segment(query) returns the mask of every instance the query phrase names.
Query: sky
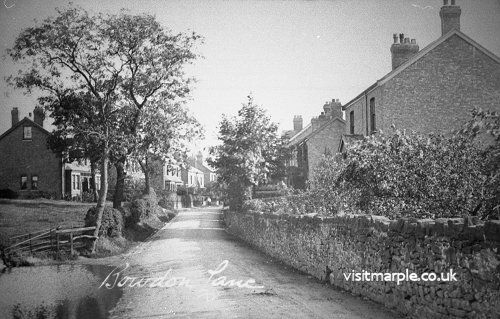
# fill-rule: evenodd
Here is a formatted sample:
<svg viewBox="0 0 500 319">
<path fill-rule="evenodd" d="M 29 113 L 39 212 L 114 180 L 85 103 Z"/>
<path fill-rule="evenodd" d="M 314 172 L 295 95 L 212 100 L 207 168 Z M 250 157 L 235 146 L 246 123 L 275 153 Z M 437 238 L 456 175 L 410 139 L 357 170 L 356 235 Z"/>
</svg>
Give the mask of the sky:
<svg viewBox="0 0 500 319">
<path fill-rule="evenodd" d="M 91 12 L 117 13 L 123 7 L 134 13 L 151 13 L 166 27 L 176 33 L 194 31 L 204 37 L 204 41 L 195 51 L 204 57 L 187 68 L 187 73 L 197 79 L 187 106 L 207 131 L 205 140 L 196 144 L 197 149 L 217 143 L 217 126 L 223 114 L 234 115 L 251 92 L 256 103 L 266 109 L 272 120 L 280 124 L 280 130 L 292 129 L 293 115 L 303 115 L 304 126 L 310 122 L 311 117 L 319 115 L 325 102 L 338 98 L 344 104 L 389 72 L 391 68 L 390 47 L 393 33 L 404 33 L 406 37 L 415 38 L 421 49 L 441 36 L 439 12 L 443 0 L 393 0 L 303 1 L 171 0 L 158 1 L 98 0 L 73 0 L 72 2 Z M 0 0 L 0 134 L 11 126 L 10 110 L 15 106 L 19 107 L 21 119 L 36 107 L 36 98 L 6 85 L 4 77 L 17 72 L 18 68 L 5 53 L 5 49 L 12 47 L 15 38 L 23 29 L 34 25 L 34 19 L 40 21 L 49 16 L 55 16 L 55 7 L 64 7 L 70 1 L 10 0 Z M 456 0 L 462 9 L 461 31 L 495 54 L 500 57 L 500 0 Z"/>
</svg>

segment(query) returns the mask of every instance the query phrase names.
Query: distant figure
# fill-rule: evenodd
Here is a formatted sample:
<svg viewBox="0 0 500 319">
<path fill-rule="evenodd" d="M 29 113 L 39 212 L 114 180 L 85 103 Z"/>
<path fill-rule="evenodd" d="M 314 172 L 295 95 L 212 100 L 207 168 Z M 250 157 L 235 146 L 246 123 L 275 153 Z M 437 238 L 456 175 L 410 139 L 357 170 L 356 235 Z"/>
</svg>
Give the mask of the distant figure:
<svg viewBox="0 0 500 319">
<path fill-rule="evenodd" d="M 207 197 L 207 205 L 210 206 L 211 206 L 211 198 L 209 197 Z"/>
</svg>

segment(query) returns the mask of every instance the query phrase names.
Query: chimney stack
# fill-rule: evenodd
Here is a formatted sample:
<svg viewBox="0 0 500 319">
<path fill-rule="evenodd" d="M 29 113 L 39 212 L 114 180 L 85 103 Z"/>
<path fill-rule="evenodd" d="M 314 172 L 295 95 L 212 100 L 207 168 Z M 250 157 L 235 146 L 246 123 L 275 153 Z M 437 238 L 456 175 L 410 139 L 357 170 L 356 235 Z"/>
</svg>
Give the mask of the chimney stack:
<svg viewBox="0 0 500 319">
<path fill-rule="evenodd" d="M 440 10 L 439 14 L 441 19 L 441 23 L 442 35 L 444 35 L 454 29 L 460 30 L 460 22 L 461 8 L 455 4 L 455 0 L 451 0 L 451 4 L 449 6 L 447 0 L 444 0 L 443 5 Z"/>
<path fill-rule="evenodd" d="M 34 115 L 34 122 L 39 125 L 43 127 L 43 124 L 45 116 L 44 111 L 41 107 L 37 106 L 37 108 L 36 106 L 33 113 Z"/>
<path fill-rule="evenodd" d="M 19 122 L 19 112 L 17 107 L 13 107 L 12 111 L 11 109 L 12 126 L 12 127 Z"/>
<path fill-rule="evenodd" d="M 394 42 L 391 46 L 392 65 L 392 69 L 394 70 L 409 59 L 415 54 L 419 52 L 419 47 L 415 39 L 411 39 L 407 37 L 406 38 L 402 32 L 399 36 L 399 43 L 398 40 L 398 35 L 396 34 L 393 35 Z"/>
<path fill-rule="evenodd" d="M 295 115 L 293 121 L 293 128 L 294 132 L 298 132 L 302 130 L 303 128 L 303 120 L 301 115 Z"/>
<path fill-rule="evenodd" d="M 342 106 L 338 99 L 332 99 L 331 103 L 330 101 L 331 117 L 333 118 L 337 117 L 341 119 L 343 118 Z"/>
</svg>

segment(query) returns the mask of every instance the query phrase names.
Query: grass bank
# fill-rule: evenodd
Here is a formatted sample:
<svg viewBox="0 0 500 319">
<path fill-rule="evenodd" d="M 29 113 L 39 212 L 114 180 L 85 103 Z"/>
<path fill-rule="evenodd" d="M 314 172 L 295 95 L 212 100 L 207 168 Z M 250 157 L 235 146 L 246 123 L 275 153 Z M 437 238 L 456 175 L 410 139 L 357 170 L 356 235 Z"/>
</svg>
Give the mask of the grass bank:
<svg viewBox="0 0 500 319">
<path fill-rule="evenodd" d="M 22 234 L 30 233 L 59 226 L 63 228 L 83 227 L 85 216 L 89 208 L 96 205 L 92 203 L 85 203 L 43 199 L 23 200 L 0 199 L 0 245 L 7 246 L 11 237 Z M 122 253 L 135 246 L 139 242 L 143 241 L 175 216 L 175 212 L 163 210 L 154 221 L 136 224 L 124 229 L 123 236 L 112 238 L 103 237 L 98 239 L 97 254 L 92 257 L 106 257 Z M 17 265 L 23 266 L 45 264 L 54 262 L 51 253 L 39 253 L 35 256 L 22 255 Z M 56 259 L 65 261 L 76 257 L 63 254 Z M 124 202 L 125 207 L 129 204 Z"/>
</svg>

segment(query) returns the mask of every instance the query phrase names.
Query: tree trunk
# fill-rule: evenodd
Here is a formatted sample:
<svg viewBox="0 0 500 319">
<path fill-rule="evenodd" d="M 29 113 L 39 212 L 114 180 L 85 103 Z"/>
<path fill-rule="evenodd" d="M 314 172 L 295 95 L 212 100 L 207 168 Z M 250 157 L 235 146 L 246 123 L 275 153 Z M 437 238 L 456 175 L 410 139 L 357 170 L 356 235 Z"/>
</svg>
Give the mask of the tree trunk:
<svg viewBox="0 0 500 319">
<path fill-rule="evenodd" d="M 147 161 L 147 158 L 144 163 L 139 161 L 141 168 L 145 177 L 145 185 L 143 193 L 148 196 L 151 192 L 151 182 L 150 180 L 151 178 Z"/>
<path fill-rule="evenodd" d="M 96 208 L 97 209 L 96 228 L 94 232 L 94 236 L 98 238 L 100 228 L 101 226 L 102 218 L 105 207 L 108 188 L 108 161 L 109 161 L 108 157 L 107 142 L 105 142 L 105 146 L 101 163 L 101 187 L 99 197 Z M 95 239 L 93 244 L 92 253 L 95 253 L 97 243 L 97 239 Z"/>
<path fill-rule="evenodd" d="M 91 189 L 93 196 L 93 201 L 96 202 L 98 201 L 98 191 L 96 185 L 96 162 L 92 160 L 91 160 L 90 164 L 91 168 Z"/>
<path fill-rule="evenodd" d="M 124 157 L 116 161 L 114 165 L 116 169 L 116 176 L 117 176 L 114 196 L 113 199 L 113 208 L 117 209 L 121 207 L 121 204 L 123 200 L 124 191 L 124 187 L 126 174 L 124 166 L 125 166 L 125 157 Z"/>
</svg>

